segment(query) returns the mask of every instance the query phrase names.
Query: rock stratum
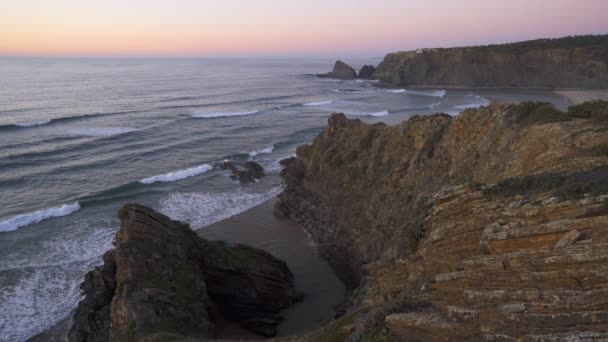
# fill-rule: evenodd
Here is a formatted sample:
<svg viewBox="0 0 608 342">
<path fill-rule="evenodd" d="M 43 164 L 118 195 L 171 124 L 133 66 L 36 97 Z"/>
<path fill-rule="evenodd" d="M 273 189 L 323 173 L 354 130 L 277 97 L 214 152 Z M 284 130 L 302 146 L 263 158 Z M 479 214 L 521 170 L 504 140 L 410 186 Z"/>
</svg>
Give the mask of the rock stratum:
<svg viewBox="0 0 608 342">
<path fill-rule="evenodd" d="M 388 54 L 374 72 L 373 77 L 395 86 L 441 86 L 464 87 L 528 87 L 551 88 L 608 88 L 608 34 L 599 36 L 579 36 L 556 39 L 544 39 L 511 44 L 456 48 L 426 49 Z"/>
<path fill-rule="evenodd" d="M 81 287 L 85 297 L 79 304 L 73 318 L 73 324 L 68 336 L 69 341 L 160 341 L 174 340 L 205 341 L 214 338 L 214 322 L 219 315 L 263 336 L 270 337 L 276 335 L 276 327 L 281 320 L 280 311 L 301 298 L 294 288 L 293 276 L 285 263 L 266 252 L 242 244 L 230 245 L 220 241 L 207 241 L 192 231 L 188 225 L 172 220 L 148 208 L 138 205 L 127 205 L 118 212 L 122 223 L 116 235 L 115 248 L 104 255 L 104 264 L 88 273 Z"/>
<path fill-rule="evenodd" d="M 468 109 L 455 118 L 442 114 L 413 118 L 396 126 L 372 125 L 334 113 L 323 131 L 310 145 L 299 146 L 296 157 L 282 161 L 285 189 L 276 205 L 277 212 L 303 225 L 319 246 L 319 250 L 353 291 L 349 307 L 343 316 L 325 327 L 293 340 L 302 341 L 342 340 L 360 341 L 527 341 L 607 340 L 608 332 L 608 103 L 598 101 L 572 107 L 566 112 L 558 111 L 548 104 L 491 105 L 477 109 Z"/>
</svg>

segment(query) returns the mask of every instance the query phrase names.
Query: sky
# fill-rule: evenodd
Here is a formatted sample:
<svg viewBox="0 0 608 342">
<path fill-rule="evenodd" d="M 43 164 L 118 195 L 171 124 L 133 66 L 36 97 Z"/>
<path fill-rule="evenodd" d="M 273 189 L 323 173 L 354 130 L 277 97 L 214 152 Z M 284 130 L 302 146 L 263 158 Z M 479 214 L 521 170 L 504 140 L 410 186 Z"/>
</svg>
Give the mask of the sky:
<svg viewBox="0 0 608 342">
<path fill-rule="evenodd" d="M 0 56 L 102 56 L 199 57 L 283 57 L 287 56 L 326 57 L 382 56 L 389 52 L 428 47 L 447 47 L 510 42 L 530 39 L 583 34 L 608 34 L 608 0 L 304 0 L 17 0 L 0 0 Z"/>
</svg>

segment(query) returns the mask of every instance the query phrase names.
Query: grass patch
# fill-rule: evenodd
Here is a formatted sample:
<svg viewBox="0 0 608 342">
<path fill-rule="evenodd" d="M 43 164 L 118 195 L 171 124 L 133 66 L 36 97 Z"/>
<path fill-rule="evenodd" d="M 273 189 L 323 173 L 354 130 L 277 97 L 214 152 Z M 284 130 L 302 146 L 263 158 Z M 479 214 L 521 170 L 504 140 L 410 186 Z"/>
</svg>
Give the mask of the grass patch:
<svg viewBox="0 0 608 342">
<path fill-rule="evenodd" d="M 553 122 L 566 121 L 572 118 L 570 114 L 561 111 L 555 108 L 553 104 L 546 102 L 534 102 L 526 101 L 512 107 L 510 113 L 515 122 L 521 125 L 527 125 Z"/>
<path fill-rule="evenodd" d="M 598 144 L 592 147 L 591 150 L 593 153 L 594 154 L 600 156 L 608 156 L 608 143 L 600 143 L 602 144 Z"/>
<path fill-rule="evenodd" d="M 511 178 L 503 181 L 491 187 L 485 188 L 482 192 L 487 198 L 500 197 L 504 198 L 518 195 L 529 196 L 540 193 L 549 192 L 555 196 L 563 200 L 580 199 L 586 194 L 597 196 L 608 193 L 608 166 L 604 166 L 606 165 L 587 170 L 571 173 L 546 173 L 522 177 Z"/>
<path fill-rule="evenodd" d="M 445 134 L 446 130 L 446 127 L 442 127 L 430 136 L 425 142 L 421 150 L 421 154 L 425 155 L 429 158 L 432 158 L 436 149 L 436 148 L 443 138 Z"/>
<path fill-rule="evenodd" d="M 316 341 L 337 342 L 341 342 L 345 340 L 347 336 L 343 333 L 343 328 L 354 323 L 359 318 L 369 311 L 369 307 L 362 307 L 351 312 L 310 333 L 303 336 L 302 341 Z"/>
</svg>

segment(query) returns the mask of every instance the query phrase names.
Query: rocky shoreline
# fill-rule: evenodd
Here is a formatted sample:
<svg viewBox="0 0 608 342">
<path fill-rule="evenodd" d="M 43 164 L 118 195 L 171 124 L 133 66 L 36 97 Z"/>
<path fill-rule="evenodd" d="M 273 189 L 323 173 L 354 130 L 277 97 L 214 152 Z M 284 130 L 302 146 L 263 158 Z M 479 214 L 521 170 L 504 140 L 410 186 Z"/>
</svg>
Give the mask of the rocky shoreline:
<svg viewBox="0 0 608 342">
<path fill-rule="evenodd" d="M 608 143 L 608 102 L 594 101 L 560 111 L 545 103 L 523 103 L 519 105 L 496 105 L 466 110 L 457 117 L 438 114 L 426 117 L 415 117 L 397 126 L 371 125 L 336 114 L 332 115 L 326 128 L 311 144 L 299 147 L 295 158 L 284 161 L 283 175 L 286 185 L 275 211 L 303 225 L 319 244 L 319 250 L 353 291 L 349 307 L 341 319 L 298 340 L 317 341 L 334 335 L 345 341 L 468 340 L 508 341 L 603 340 L 608 322 L 605 286 L 608 276 L 603 267 L 606 235 L 602 228 L 608 227 L 608 154 L 604 151 Z"/>
</svg>

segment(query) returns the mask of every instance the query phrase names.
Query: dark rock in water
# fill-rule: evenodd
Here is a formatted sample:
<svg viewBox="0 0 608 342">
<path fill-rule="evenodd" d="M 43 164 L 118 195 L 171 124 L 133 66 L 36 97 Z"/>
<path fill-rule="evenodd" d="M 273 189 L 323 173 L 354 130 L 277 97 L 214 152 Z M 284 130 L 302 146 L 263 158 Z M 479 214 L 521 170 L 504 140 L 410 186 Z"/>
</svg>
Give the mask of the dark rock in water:
<svg viewBox="0 0 608 342">
<path fill-rule="evenodd" d="M 373 74 L 375 71 L 375 67 L 372 65 L 365 65 L 360 69 L 358 77 L 364 79 L 371 79 Z"/>
<path fill-rule="evenodd" d="M 348 80 L 356 79 L 357 75 L 355 71 L 352 67 L 347 64 L 343 62 L 338 60 L 336 62 L 332 71 L 328 73 L 324 74 L 318 74 L 317 77 L 334 78 Z"/>
<path fill-rule="evenodd" d="M 300 298 L 294 287 L 293 276 L 285 263 L 266 252 L 243 245 L 230 246 L 225 243 L 205 240 L 192 231 L 188 225 L 172 220 L 146 207 L 134 204 L 123 207 L 119 212 L 121 226 L 116 235 L 116 249 L 104 255 L 104 266 L 96 268 L 87 274 L 81 287 L 86 298 L 79 303 L 69 335 L 69 341 L 137 341 L 141 340 L 160 341 L 170 339 L 207 339 L 213 336 L 213 316 L 210 309 L 215 308 L 244 327 L 264 336 L 276 336 L 276 326 L 281 320 L 280 311 Z"/>
<path fill-rule="evenodd" d="M 72 327 L 69 332 L 69 341 L 108 341 L 109 337 L 110 321 L 110 309 L 116 286 L 115 278 L 116 268 L 116 264 L 114 258 L 114 251 L 112 250 L 105 253 L 103 257 L 104 263 L 101 267 L 96 267 L 86 275 L 84 281 L 80 287 L 83 292 L 87 294 L 84 300 L 80 302 L 78 307 L 74 315 L 74 321 Z"/>
<path fill-rule="evenodd" d="M 227 170 L 232 172 L 231 179 L 237 180 L 241 183 L 247 183 L 256 181 L 265 176 L 263 167 L 257 163 L 252 161 L 249 161 L 242 165 L 238 164 L 228 161 L 224 161 L 221 167 L 223 170 Z"/>
</svg>

